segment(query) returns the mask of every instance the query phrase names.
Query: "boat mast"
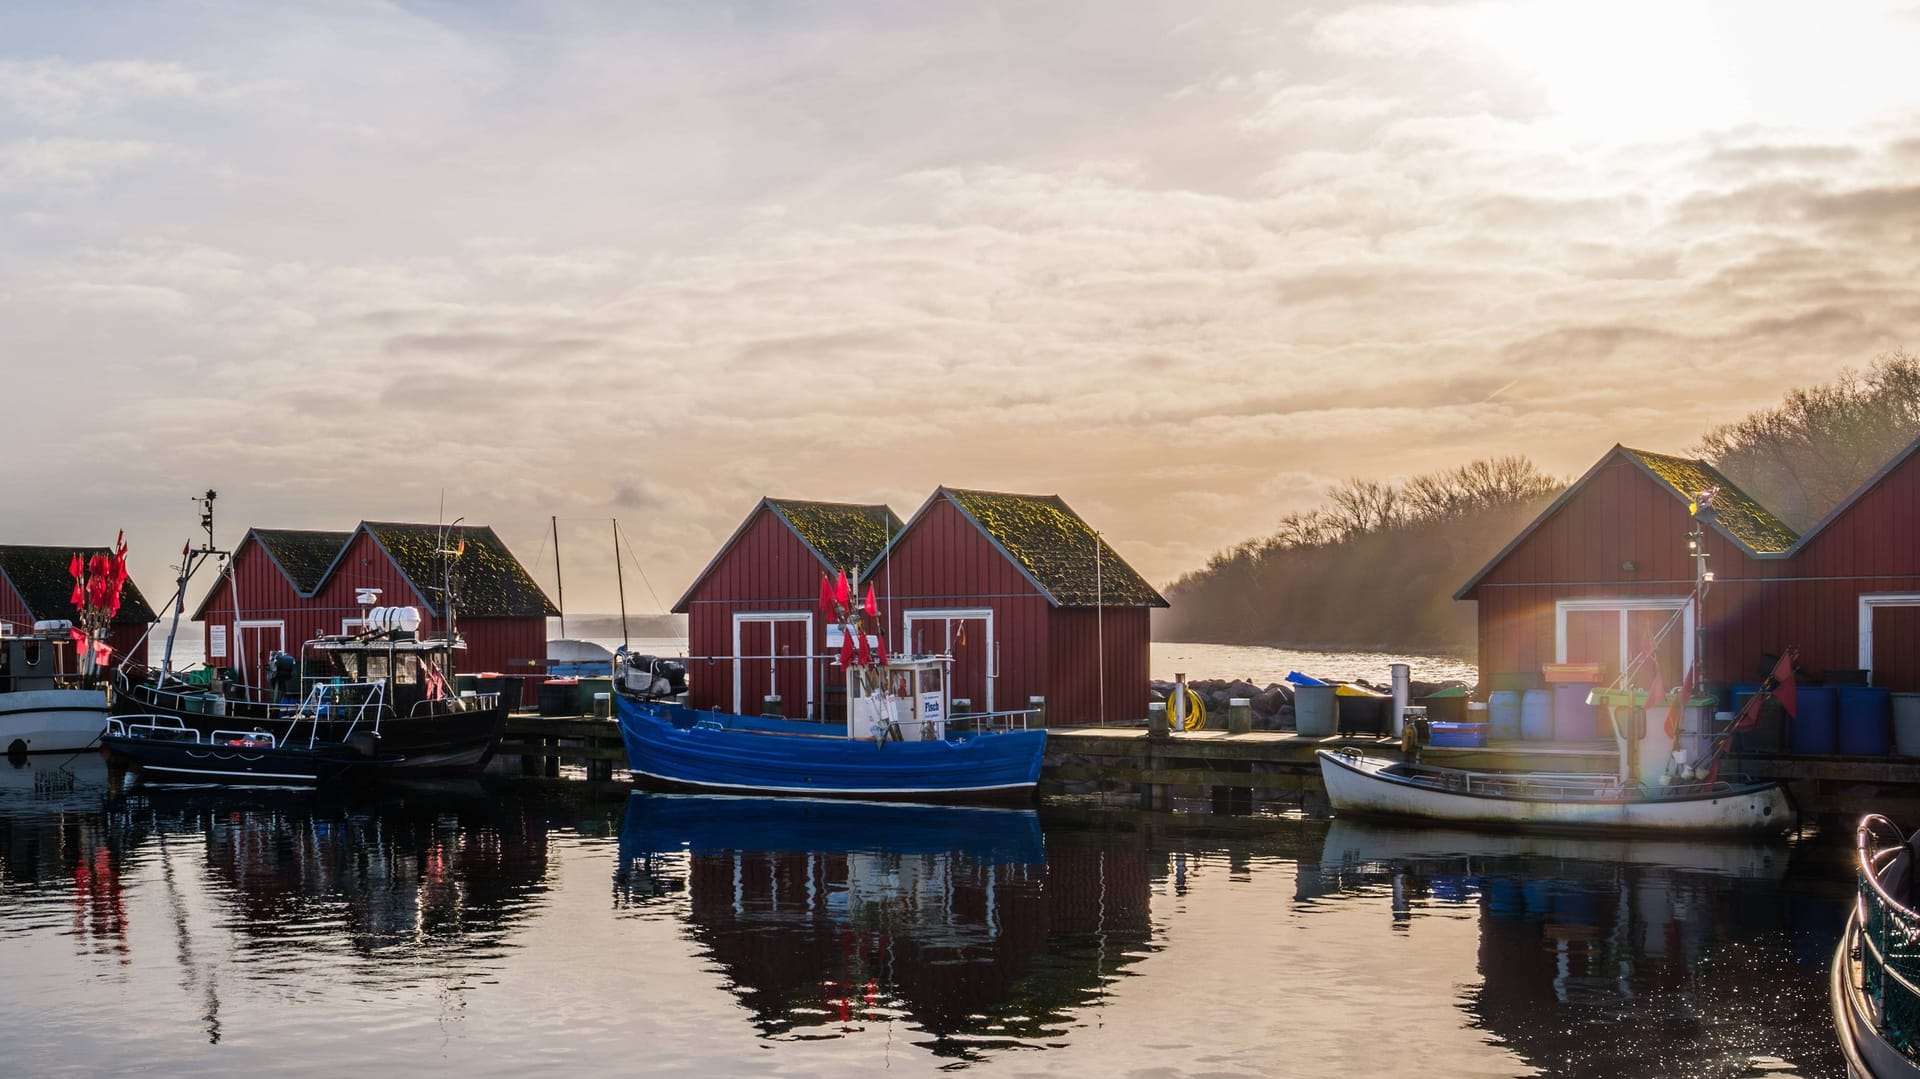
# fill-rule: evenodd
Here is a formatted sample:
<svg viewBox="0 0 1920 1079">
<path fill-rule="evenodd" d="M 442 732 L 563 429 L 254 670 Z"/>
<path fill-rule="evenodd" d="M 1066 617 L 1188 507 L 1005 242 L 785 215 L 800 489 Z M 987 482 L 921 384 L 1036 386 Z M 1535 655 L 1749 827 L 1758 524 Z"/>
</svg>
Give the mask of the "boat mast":
<svg viewBox="0 0 1920 1079">
<path fill-rule="evenodd" d="M 445 676 L 450 688 L 455 674 L 455 645 L 458 639 L 456 620 L 456 596 L 451 584 L 452 561 L 464 553 L 464 541 L 450 547 L 449 542 L 455 530 L 464 520 L 464 515 L 442 529 L 437 551 L 442 563 L 443 580 L 441 592 L 446 624 L 445 643 Z M 389 670 L 391 674 L 392 665 L 390 661 Z"/>
<path fill-rule="evenodd" d="M 623 573 L 621 562 L 620 537 L 617 518 L 612 518 L 616 569 L 616 577 L 619 595 L 623 644 L 623 648 L 629 645 L 627 614 L 625 603 Z M 556 548 L 556 566 L 558 561 Z"/>
<path fill-rule="evenodd" d="M 550 517 L 550 522 L 555 553 L 556 571 L 556 581 L 561 638 L 566 638 L 564 614 L 564 587 L 561 571 L 561 563 L 557 522 L 557 515 Z"/>
<path fill-rule="evenodd" d="M 183 551 L 183 560 L 179 573 L 172 617 L 163 657 L 162 673 L 171 673 L 171 656 L 180 618 L 183 613 L 185 589 L 197 566 L 207 558 L 226 555 L 213 546 L 213 503 L 218 494 L 210 488 L 204 495 L 193 498 L 201 507 L 200 524 L 207 536 L 199 549 L 189 547 Z"/>
</svg>

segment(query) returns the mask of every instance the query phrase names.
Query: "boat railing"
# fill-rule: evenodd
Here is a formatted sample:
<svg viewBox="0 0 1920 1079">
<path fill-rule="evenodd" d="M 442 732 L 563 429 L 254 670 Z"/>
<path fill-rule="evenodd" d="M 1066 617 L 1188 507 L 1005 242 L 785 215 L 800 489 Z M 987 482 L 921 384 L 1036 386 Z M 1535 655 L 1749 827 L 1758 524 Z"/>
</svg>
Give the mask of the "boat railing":
<svg viewBox="0 0 1920 1079">
<path fill-rule="evenodd" d="M 453 698 L 428 698 L 414 703 L 408 713 L 410 718 L 432 713 L 437 709 L 443 709 L 449 713 L 467 711 L 487 711 L 497 706 L 500 695 L 497 691 Z"/>
<path fill-rule="evenodd" d="M 1031 729 L 1040 712 L 1032 709 L 954 714 L 947 721 L 948 731 L 958 730 L 978 733 L 998 733 Z"/>
<path fill-rule="evenodd" d="M 366 724 L 370 733 L 378 734 L 380 716 L 385 705 L 385 682 L 337 683 L 315 683 L 291 718 L 286 733 L 286 741 L 291 743 L 302 721 L 308 722 L 307 742 L 309 749 L 318 742 L 320 721 L 346 724 L 336 741 L 343 741 Z"/>
<path fill-rule="evenodd" d="M 1864 817 L 1856 832 L 1857 881 L 1856 918 L 1864 993 L 1873 1001 L 1881 1036 L 1911 1058 L 1920 1057 L 1920 914 L 1888 888 L 1887 879 L 1898 877 L 1895 887 L 1905 892 L 1920 869 L 1920 851 L 1915 851 L 1896 826 L 1886 818 L 1877 814 Z"/>
<path fill-rule="evenodd" d="M 112 716 L 107 719 L 106 732 L 109 736 L 136 737 L 158 741 L 182 742 L 222 747 L 258 748 L 273 749 L 279 742 L 273 733 L 259 729 L 247 730 L 217 729 L 204 734 L 196 728 L 187 726 L 178 716 L 157 714 Z"/>
<path fill-rule="evenodd" d="M 1582 796 L 1588 798 L 1626 794 L 1638 790 L 1638 785 L 1623 785 L 1613 773 L 1523 773 L 1481 772 L 1447 768 L 1430 768 L 1414 765 L 1404 773 L 1409 780 L 1428 786 L 1466 794 L 1547 796 L 1554 797 Z M 1661 794 L 1694 796 L 1735 793 L 1741 786 L 1725 778 L 1709 782 L 1690 782 L 1655 788 Z"/>
<path fill-rule="evenodd" d="M 263 720 L 281 720 L 293 713 L 296 706 L 285 702 L 262 702 L 215 693 L 206 688 L 173 689 L 150 682 L 129 679 L 123 679 L 122 692 L 148 706 L 165 708 L 184 713 L 200 713 Z"/>
</svg>

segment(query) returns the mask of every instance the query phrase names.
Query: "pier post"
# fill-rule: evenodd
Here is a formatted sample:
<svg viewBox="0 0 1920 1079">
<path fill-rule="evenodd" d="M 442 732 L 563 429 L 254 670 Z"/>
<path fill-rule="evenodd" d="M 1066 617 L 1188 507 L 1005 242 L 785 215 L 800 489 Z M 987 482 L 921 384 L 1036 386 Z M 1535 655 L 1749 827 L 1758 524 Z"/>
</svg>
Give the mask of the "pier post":
<svg viewBox="0 0 1920 1079">
<path fill-rule="evenodd" d="M 1229 735 L 1245 734 L 1252 730 L 1251 698 L 1230 698 L 1227 719 L 1227 731 Z"/>
<path fill-rule="evenodd" d="M 1047 729 L 1046 698 L 1042 695 L 1031 695 L 1029 699 L 1028 708 L 1035 714 L 1030 723 L 1030 729 Z"/>
<path fill-rule="evenodd" d="M 1185 731 L 1189 705 L 1188 689 L 1184 672 L 1176 672 L 1174 680 L 1174 686 L 1170 699 L 1173 705 L 1169 710 L 1170 729 L 1176 731 Z"/>
<path fill-rule="evenodd" d="M 1149 740 L 1157 741 L 1166 740 L 1170 734 L 1167 711 L 1167 703 L 1162 701 L 1149 702 L 1148 709 L 1147 731 Z"/>
</svg>

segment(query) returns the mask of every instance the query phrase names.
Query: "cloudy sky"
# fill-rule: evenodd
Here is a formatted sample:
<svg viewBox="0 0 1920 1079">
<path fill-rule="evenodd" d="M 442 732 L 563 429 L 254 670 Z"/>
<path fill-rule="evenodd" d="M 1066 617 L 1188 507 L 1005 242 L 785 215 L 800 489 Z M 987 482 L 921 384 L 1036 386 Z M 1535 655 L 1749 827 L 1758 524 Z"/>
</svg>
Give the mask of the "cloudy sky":
<svg viewBox="0 0 1920 1079">
<path fill-rule="evenodd" d="M 370 518 L 489 522 L 551 581 L 548 516 L 562 517 L 570 610 L 613 608 L 607 517 L 619 517 L 654 595 L 669 604 L 760 495 L 887 502 L 908 516 L 937 484 L 1061 494 L 1155 582 L 1165 582 L 1349 477 L 1393 478 L 1514 451 L 1573 475 L 1616 441 L 1671 452 L 1782 392 L 1919 342 L 1920 183 L 1920 5 L 1523 0 L 1420 4 L 1089 0 L 1083 3 L 178 3 L 0 4 L 0 392 L 7 406 L 3 542 L 100 543 L 126 527 L 144 589 L 162 599 L 199 490 L 217 487 L 224 539 L 249 526 L 346 528 Z M 629 605 L 656 606 L 629 571 Z"/>
</svg>

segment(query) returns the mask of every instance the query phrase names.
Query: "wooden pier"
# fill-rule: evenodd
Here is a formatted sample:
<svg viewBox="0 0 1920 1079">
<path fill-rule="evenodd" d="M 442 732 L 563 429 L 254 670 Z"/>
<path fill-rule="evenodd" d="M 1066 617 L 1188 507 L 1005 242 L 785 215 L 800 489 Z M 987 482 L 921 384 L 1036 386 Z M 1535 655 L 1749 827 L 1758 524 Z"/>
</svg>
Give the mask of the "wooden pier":
<svg viewBox="0 0 1920 1079">
<path fill-rule="evenodd" d="M 1203 730 L 1152 738 L 1144 726 L 1050 728 L 1041 782 L 1041 794 L 1095 794 L 1113 798 L 1137 797 L 1145 808 L 1168 808 L 1177 794 L 1207 797 L 1228 808 L 1254 800 L 1302 803 L 1314 809 L 1319 787 L 1315 750 L 1351 746 L 1377 756 L 1399 757 L 1399 741 L 1368 735 L 1313 737 L 1292 732 Z M 1803 811 L 1815 814 L 1855 815 L 1868 810 L 1920 817 L 1920 758 L 1813 756 L 1771 753 L 1729 756 L 1724 771 L 1787 781 Z M 562 763 L 580 765 L 586 780 L 605 783 L 626 766 L 625 752 L 615 720 L 587 715 L 547 716 L 521 712 L 511 716 L 492 771 L 551 779 L 563 776 Z M 1612 772 L 1618 760 L 1612 740 L 1587 742 L 1509 742 L 1474 748 L 1426 747 L 1421 759 L 1440 765 L 1489 770 Z"/>
</svg>

